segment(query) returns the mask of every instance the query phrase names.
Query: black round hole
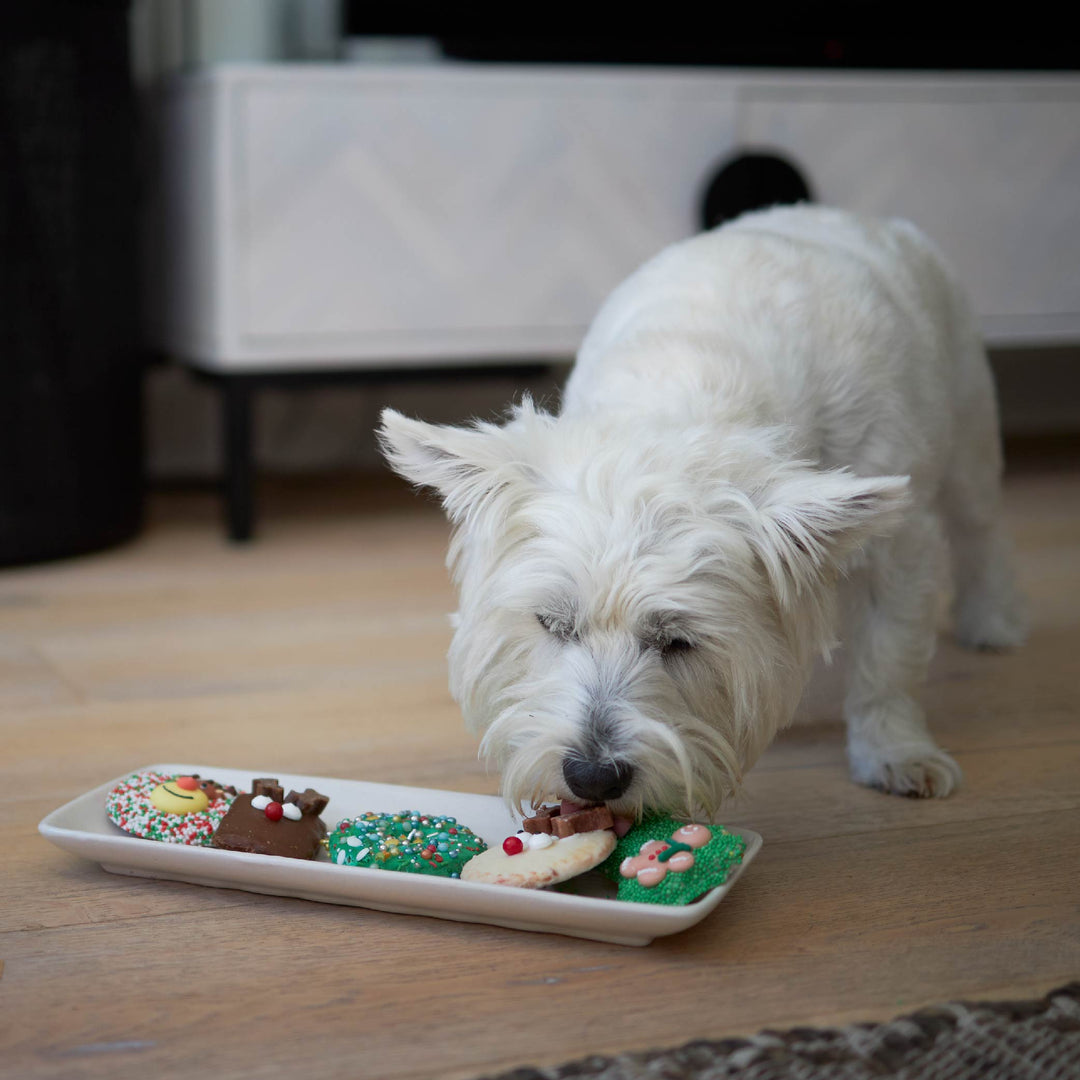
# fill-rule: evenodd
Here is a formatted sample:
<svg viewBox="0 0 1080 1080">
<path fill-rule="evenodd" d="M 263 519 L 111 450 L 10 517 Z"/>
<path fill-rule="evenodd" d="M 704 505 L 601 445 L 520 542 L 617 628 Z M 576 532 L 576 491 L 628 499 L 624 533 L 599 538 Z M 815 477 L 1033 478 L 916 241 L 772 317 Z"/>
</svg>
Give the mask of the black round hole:
<svg viewBox="0 0 1080 1080">
<path fill-rule="evenodd" d="M 721 166 L 709 183 L 703 200 L 701 213 L 703 229 L 711 229 L 748 211 L 779 205 L 791 204 L 813 200 L 808 182 L 794 165 L 779 155 L 768 153 L 741 153 Z"/>
</svg>

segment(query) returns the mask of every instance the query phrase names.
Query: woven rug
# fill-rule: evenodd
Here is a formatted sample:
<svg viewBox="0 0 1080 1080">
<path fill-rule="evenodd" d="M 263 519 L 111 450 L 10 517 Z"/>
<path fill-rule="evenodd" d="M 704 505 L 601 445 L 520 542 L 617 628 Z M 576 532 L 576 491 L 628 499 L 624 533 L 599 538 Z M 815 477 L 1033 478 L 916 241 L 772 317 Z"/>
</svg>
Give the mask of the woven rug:
<svg viewBox="0 0 1080 1080">
<path fill-rule="evenodd" d="M 786 1031 L 765 1031 L 753 1037 L 691 1042 L 675 1049 L 623 1054 L 613 1057 L 590 1057 L 551 1068 L 519 1068 L 489 1080 L 799 1080 L 1078 1080 L 1080 1076 L 1080 982 L 1073 983 L 1031 1002 L 954 1003 L 919 1011 L 884 1024 L 859 1024 L 840 1029 L 797 1028 Z"/>
</svg>

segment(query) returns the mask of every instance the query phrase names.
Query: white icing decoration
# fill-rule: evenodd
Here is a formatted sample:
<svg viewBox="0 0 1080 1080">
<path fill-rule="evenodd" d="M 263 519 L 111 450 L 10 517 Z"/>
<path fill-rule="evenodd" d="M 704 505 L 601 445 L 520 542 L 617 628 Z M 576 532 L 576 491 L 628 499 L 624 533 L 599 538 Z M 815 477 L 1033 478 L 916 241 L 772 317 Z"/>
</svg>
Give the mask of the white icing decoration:
<svg viewBox="0 0 1080 1080">
<path fill-rule="evenodd" d="M 527 847 L 531 850 L 541 850 L 549 847 L 556 843 L 558 838 L 550 834 L 542 833 L 527 835 Z"/>
<path fill-rule="evenodd" d="M 363 859 L 365 857 L 370 853 L 370 848 L 365 847 L 361 851 L 357 852 L 356 857 L 358 861 Z"/>
<path fill-rule="evenodd" d="M 340 850 L 337 854 L 336 861 L 338 865 L 343 865 L 346 859 L 346 854 L 344 850 Z"/>
<path fill-rule="evenodd" d="M 251 807 L 257 810 L 264 810 L 272 800 L 268 796 L 262 795 L 256 795 L 251 800 Z"/>
<path fill-rule="evenodd" d="M 357 847 L 361 845 L 361 841 L 358 837 L 354 836 L 349 836 L 346 840 L 346 845 L 353 847 Z"/>
<path fill-rule="evenodd" d="M 293 803 L 283 803 L 283 816 L 292 821 L 296 821 L 300 820 L 302 816 L 302 812 L 297 804 Z"/>
</svg>

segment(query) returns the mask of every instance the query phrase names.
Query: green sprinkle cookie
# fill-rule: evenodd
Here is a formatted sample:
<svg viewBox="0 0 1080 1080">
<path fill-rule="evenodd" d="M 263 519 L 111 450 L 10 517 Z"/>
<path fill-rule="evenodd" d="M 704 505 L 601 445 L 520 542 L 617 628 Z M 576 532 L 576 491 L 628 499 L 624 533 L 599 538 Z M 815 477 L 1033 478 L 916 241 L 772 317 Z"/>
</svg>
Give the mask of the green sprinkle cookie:
<svg viewBox="0 0 1080 1080">
<path fill-rule="evenodd" d="M 719 826 L 683 823 L 669 817 L 653 816 L 645 819 L 619 840 L 613 852 L 599 869 L 618 883 L 618 900 L 673 905 L 688 904 L 713 888 L 724 883 L 733 867 L 741 863 L 745 845 L 745 840 Z"/>
<path fill-rule="evenodd" d="M 465 863 L 475 855 L 487 850 L 486 843 L 453 817 L 405 810 L 392 814 L 378 814 L 371 812 L 342 820 L 328 835 L 329 858 L 338 865 L 353 866 L 458 878 Z"/>
</svg>

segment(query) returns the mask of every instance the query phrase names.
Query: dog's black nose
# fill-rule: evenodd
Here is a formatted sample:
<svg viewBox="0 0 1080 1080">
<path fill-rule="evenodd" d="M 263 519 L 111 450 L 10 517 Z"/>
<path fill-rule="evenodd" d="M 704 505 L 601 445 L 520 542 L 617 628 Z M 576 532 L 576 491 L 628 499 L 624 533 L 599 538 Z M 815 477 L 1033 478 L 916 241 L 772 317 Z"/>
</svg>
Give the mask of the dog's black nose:
<svg viewBox="0 0 1080 1080">
<path fill-rule="evenodd" d="M 562 769 L 564 778 L 572 794 L 583 801 L 598 802 L 615 799 L 625 793 L 633 778 L 633 769 L 630 765 L 620 762 L 597 763 L 574 757 L 564 760 Z"/>
</svg>

